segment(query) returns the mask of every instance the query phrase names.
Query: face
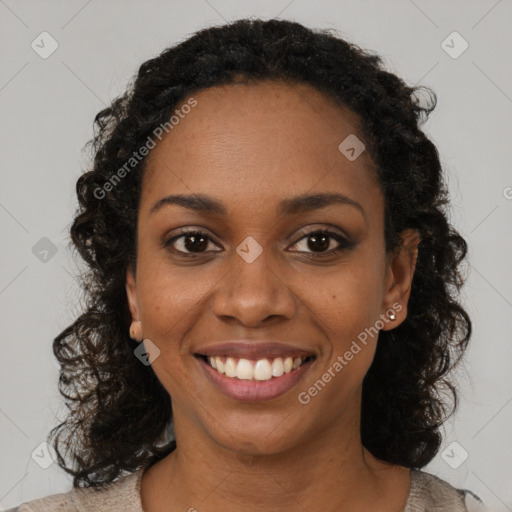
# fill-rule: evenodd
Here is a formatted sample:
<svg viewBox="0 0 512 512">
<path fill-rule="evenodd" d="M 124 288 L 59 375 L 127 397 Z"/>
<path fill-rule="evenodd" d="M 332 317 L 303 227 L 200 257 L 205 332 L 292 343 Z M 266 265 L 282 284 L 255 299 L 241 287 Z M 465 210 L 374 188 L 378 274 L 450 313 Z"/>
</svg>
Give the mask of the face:
<svg viewBox="0 0 512 512">
<path fill-rule="evenodd" d="M 351 133 L 362 140 L 357 116 L 309 86 L 264 82 L 253 85 L 241 84 L 210 88 L 193 95 L 198 104 L 159 142 L 148 157 L 139 206 L 137 267 L 127 272 L 127 293 L 133 320 L 141 320 L 143 336 L 161 351 L 152 364 L 156 374 L 171 396 L 177 434 L 188 432 L 240 453 L 279 453 L 331 431 L 358 430 L 362 381 L 374 357 L 377 339 L 375 328 L 393 328 L 403 321 L 414 264 L 409 253 L 386 254 L 384 238 L 384 201 L 368 151 L 350 160 L 337 148 Z M 395 321 L 382 321 L 394 304 Z"/>
</svg>

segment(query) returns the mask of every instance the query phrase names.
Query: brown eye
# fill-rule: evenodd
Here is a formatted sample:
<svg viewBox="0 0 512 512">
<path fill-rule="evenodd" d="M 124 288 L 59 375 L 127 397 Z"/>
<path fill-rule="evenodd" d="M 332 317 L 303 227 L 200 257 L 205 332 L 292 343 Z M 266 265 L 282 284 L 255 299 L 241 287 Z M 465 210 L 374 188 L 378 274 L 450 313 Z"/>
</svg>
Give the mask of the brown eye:
<svg viewBox="0 0 512 512">
<path fill-rule="evenodd" d="M 180 235 L 173 237 L 164 243 L 165 247 L 171 246 L 174 251 L 183 255 L 190 255 L 206 253 L 210 243 L 214 245 L 207 234 L 201 231 L 193 230 L 189 231 L 182 231 Z"/>
<path fill-rule="evenodd" d="M 318 258 L 331 256 L 345 249 L 351 249 L 355 244 L 342 235 L 338 233 L 328 230 L 316 230 L 305 234 L 294 246 L 302 244 L 306 246 L 303 250 L 299 249 L 298 252 L 304 252 L 313 258 Z M 170 247 L 177 254 L 182 256 L 193 257 L 212 252 L 218 252 L 222 250 L 208 249 L 212 246 L 218 247 L 211 239 L 207 233 L 199 230 L 181 230 L 179 235 L 177 235 L 164 242 L 164 247 Z"/>
<path fill-rule="evenodd" d="M 303 245 L 307 247 L 303 250 L 299 250 L 299 252 L 303 252 L 310 253 L 312 257 L 318 257 L 329 256 L 342 250 L 351 248 L 355 245 L 341 234 L 326 230 L 318 230 L 308 233 L 293 245 L 297 246 L 304 241 Z"/>
</svg>

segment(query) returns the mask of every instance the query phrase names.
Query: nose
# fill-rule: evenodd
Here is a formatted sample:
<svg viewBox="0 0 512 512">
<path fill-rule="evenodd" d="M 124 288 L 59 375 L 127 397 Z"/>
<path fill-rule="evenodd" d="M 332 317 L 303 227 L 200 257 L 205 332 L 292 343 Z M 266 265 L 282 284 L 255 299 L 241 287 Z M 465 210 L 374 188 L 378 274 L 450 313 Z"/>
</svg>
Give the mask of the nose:
<svg viewBox="0 0 512 512">
<path fill-rule="evenodd" d="M 231 269 L 218 284 L 217 288 L 214 293 L 213 306 L 213 311 L 216 316 L 222 319 L 235 319 L 246 327 L 256 327 L 261 325 L 271 317 L 279 317 L 290 320 L 293 316 L 296 308 L 296 303 L 293 292 L 286 283 L 283 275 L 279 275 L 279 271 L 276 264 L 272 269 L 265 250 L 257 259 L 250 263 L 246 261 L 237 254 L 233 255 L 234 261 Z"/>
</svg>

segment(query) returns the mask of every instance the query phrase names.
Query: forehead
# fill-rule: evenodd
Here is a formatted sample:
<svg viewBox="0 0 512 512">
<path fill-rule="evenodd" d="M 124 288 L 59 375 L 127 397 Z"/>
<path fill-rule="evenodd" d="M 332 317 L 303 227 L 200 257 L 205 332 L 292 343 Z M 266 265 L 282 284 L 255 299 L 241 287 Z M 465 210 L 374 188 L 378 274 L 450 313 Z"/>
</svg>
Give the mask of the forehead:
<svg viewBox="0 0 512 512">
<path fill-rule="evenodd" d="M 195 106 L 180 116 L 179 120 L 154 148 L 148 157 L 143 184 L 141 208 L 150 200 L 156 200 L 167 193 L 204 193 L 232 201 L 259 202 L 263 205 L 276 199 L 313 191 L 331 191 L 378 201 L 380 193 L 375 177 L 374 165 L 367 151 L 351 162 L 339 149 L 340 144 L 350 136 L 363 140 L 357 115 L 348 109 L 337 104 L 323 93 L 308 85 L 266 81 L 253 84 L 233 84 L 202 90 L 192 95 Z M 189 96 L 181 104 L 191 100 Z"/>
</svg>

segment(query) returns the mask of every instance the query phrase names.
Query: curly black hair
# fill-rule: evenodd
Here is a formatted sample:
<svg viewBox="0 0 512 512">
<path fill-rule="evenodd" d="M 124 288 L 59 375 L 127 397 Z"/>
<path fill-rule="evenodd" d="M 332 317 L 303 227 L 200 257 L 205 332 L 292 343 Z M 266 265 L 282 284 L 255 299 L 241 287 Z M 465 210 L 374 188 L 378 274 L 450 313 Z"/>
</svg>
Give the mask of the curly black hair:
<svg viewBox="0 0 512 512">
<path fill-rule="evenodd" d="M 372 158 L 385 201 L 385 249 L 396 250 L 400 245 L 400 233 L 409 228 L 416 229 L 421 239 L 406 320 L 392 331 L 381 331 L 375 358 L 363 382 L 361 429 L 362 443 L 378 459 L 412 468 L 422 468 L 437 454 L 441 441 L 440 425 L 455 411 L 458 396 L 448 374 L 463 355 L 471 334 L 471 320 L 457 299 L 464 280 L 461 268 L 468 246 L 448 221 L 449 198 L 436 148 L 419 127 L 435 107 L 436 95 L 428 88 L 407 85 L 402 79 L 384 69 L 382 58 L 340 38 L 334 30 L 315 30 L 287 20 L 249 18 L 201 30 L 142 65 L 127 91 L 96 115 L 94 137 L 89 143 L 94 156 L 92 168 L 80 176 L 76 184 L 79 206 L 70 231 L 73 244 L 88 266 L 81 278 L 86 301 L 83 313 L 53 341 L 53 351 L 61 366 L 59 388 L 69 409 L 66 419 L 49 433 L 61 467 L 72 475 L 75 488 L 107 485 L 125 471 L 131 472 L 160 460 L 176 448 L 176 441 L 168 434 L 172 419 L 171 399 L 150 366 L 143 366 L 133 353 L 138 344 L 128 336 L 131 321 L 125 288 L 126 268 L 136 263 L 138 207 L 145 161 L 137 152 L 151 137 L 157 127 L 167 123 L 177 106 L 197 90 L 243 81 L 250 83 L 267 80 L 312 86 L 359 116 L 366 147 Z M 124 168 L 123 179 L 114 178 Z M 137 161 L 125 166 L 137 154 Z"/>
</svg>

